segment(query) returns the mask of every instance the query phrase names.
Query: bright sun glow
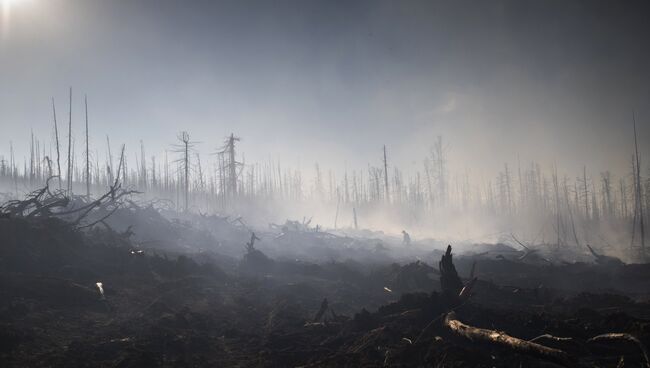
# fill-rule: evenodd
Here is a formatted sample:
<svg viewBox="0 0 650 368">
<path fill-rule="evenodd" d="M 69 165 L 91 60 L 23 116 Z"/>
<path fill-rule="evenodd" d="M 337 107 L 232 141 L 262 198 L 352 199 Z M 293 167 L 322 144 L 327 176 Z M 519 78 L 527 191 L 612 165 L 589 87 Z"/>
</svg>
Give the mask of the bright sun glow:
<svg viewBox="0 0 650 368">
<path fill-rule="evenodd" d="M 0 5 L 2 5 L 2 9 L 5 11 L 8 11 L 12 6 L 17 5 L 20 3 L 26 2 L 26 0 L 0 0 Z"/>
<path fill-rule="evenodd" d="M 8 36 L 10 25 L 12 8 L 23 3 L 28 1 L 26 0 L 0 0 L 0 40 L 5 40 Z"/>
</svg>

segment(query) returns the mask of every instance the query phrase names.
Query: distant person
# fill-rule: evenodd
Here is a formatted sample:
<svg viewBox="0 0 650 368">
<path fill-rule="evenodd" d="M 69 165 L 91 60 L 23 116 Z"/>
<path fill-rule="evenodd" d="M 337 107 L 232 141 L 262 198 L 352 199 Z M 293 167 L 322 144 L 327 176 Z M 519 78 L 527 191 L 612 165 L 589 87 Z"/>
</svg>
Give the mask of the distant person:
<svg viewBox="0 0 650 368">
<path fill-rule="evenodd" d="M 409 234 L 404 230 L 402 230 L 403 238 L 403 245 L 408 246 L 412 245 L 411 244 L 411 239 Z"/>
</svg>

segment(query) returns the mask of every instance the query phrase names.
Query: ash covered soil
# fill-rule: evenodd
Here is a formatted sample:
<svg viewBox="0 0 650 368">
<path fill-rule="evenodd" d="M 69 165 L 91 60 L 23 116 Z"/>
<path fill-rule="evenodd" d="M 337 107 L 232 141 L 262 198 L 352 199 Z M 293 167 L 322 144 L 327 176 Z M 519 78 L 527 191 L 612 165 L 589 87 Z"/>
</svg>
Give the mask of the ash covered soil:
<svg viewBox="0 0 650 368">
<path fill-rule="evenodd" d="M 254 233 L 242 219 L 195 215 L 175 220 L 165 210 L 131 204 L 108 217 L 86 227 L 55 216 L 3 215 L 0 221 L 0 365 L 4 367 L 379 367 L 631 367 L 648 366 L 645 349 L 650 341 L 650 265 L 626 264 L 584 249 L 556 249 L 540 246 L 533 251 L 500 244 L 451 247 L 452 257 L 440 243 L 435 250 L 427 244 L 400 245 L 370 233 L 356 232 L 354 236 L 328 233 L 302 222 L 291 222 Z"/>
</svg>

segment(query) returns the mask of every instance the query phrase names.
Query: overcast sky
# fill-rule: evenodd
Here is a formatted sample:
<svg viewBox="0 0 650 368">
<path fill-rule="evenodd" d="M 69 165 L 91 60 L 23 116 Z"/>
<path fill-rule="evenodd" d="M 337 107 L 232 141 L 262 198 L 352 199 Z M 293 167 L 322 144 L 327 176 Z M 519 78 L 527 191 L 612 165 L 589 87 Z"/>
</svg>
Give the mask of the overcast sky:
<svg viewBox="0 0 650 368">
<path fill-rule="evenodd" d="M 55 97 L 60 123 L 67 121 L 67 89 L 73 86 L 73 127 L 81 143 L 83 94 L 88 94 L 92 144 L 104 155 L 106 134 L 116 146 L 125 142 L 132 155 L 139 149 L 139 139 L 144 140 L 148 156 L 169 149 L 179 131 L 186 129 L 204 154 L 213 151 L 231 131 L 242 138 L 241 147 L 248 161 L 274 158 L 310 170 L 316 160 L 325 166 L 366 168 L 367 163 L 378 164 L 383 143 L 388 146 L 391 163 L 407 168 L 418 166 L 437 135 L 443 135 L 448 144 L 453 166 L 489 176 L 507 162 L 538 160 L 546 165 L 556 160 L 573 175 L 584 163 L 595 172 L 608 168 L 619 173 L 627 170 L 632 149 L 632 111 L 636 111 L 641 146 L 647 168 L 650 158 L 650 8 L 648 2 L 618 1 L 346 1 L 52 0 L 0 0 L 0 127 L 0 154 L 8 155 L 10 139 L 17 143 L 18 157 L 26 156 L 30 128 L 42 139 L 50 139 L 52 133 L 51 98 Z"/>
</svg>

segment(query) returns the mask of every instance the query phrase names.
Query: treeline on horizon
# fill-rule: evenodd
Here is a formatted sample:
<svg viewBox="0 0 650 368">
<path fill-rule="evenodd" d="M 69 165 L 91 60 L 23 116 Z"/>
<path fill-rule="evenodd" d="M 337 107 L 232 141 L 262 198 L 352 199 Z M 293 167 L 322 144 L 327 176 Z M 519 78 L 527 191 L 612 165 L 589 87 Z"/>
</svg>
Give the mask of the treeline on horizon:
<svg viewBox="0 0 650 368">
<path fill-rule="evenodd" d="M 605 225 L 627 229 L 630 248 L 645 248 L 645 223 L 650 205 L 650 173 L 642 174 L 635 133 L 629 175 L 616 177 L 607 171 L 596 174 L 588 172 L 586 167 L 572 178 L 558 175 L 557 166 L 544 171 L 536 162 L 524 166 L 504 164 L 503 169 L 484 182 L 473 182 L 468 175 L 450 171 L 445 145 L 441 136 L 436 138 L 428 156 L 423 158 L 421 169 L 407 176 L 397 167 L 390 164 L 389 155 L 385 146 L 375 165 L 369 165 L 366 169 L 346 171 L 340 178 L 330 169 L 325 173 L 316 162 L 310 178 L 301 170 L 283 166 L 280 162 L 245 163 L 238 160 L 237 144 L 240 139 L 233 134 L 226 137 L 221 147 L 207 160 L 201 158 L 187 132 L 178 133 L 176 144 L 161 157 L 147 156 L 143 142 L 134 154 L 135 167 L 129 165 L 126 146 L 112 147 L 108 135 L 102 161 L 98 150 L 90 148 L 87 106 L 84 120 L 84 144 L 76 145 L 73 137 L 71 113 L 63 132 L 53 100 L 53 137 L 50 142 L 41 141 L 31 134 L 30 157 L 19 162 L 14 155 L 13 142 L 9 146 L 9 156 L 0 155 L 0 184 L 14 196 L 44 185 L 49 177 L 51 185 L 69 194 L 93 196 L 118 183 L 142 192 L 146 198 L 163 198 L 171 201 L 176 210 L 227 213 L 241 203 L 253 204 L 314 202 L 337 207 L 337 215 L 340 207 L 352 208 L 355 228 L 357 212 L 377 208 L 401 210 L 422 218 L 445 212 L 460 216 L 464 213 L 480 214 L 506 219 L 529 217 L 533 219 L 546 218 L 552 225 L 556 245 L 581 245 L 578 227 Z M 76 146 L 82 146 L 80 155 Z"/>
</svg>

